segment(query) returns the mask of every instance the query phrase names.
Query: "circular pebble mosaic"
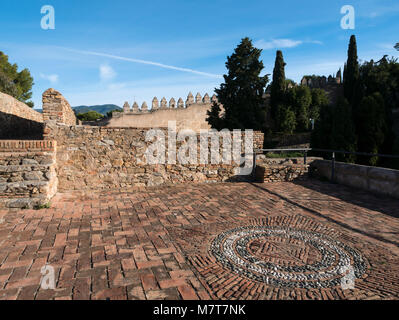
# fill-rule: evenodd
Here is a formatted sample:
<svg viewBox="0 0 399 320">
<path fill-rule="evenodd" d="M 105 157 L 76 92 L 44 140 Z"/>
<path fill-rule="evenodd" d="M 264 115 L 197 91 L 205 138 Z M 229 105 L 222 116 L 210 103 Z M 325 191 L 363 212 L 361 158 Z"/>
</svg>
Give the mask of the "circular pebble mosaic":
<svg viewBox="0 0 399 320">
<path fill-rule="evenodd" d="M 366 271 L 366 264 L 360 253 L 346 244 L 319 233 L 313 231 L 277 226 L 245 226 L 229 230 L 220 234 L 212 241 L 210 249 L 213 256 L 225 267 L 238 274 L 253 280 L 265 283 L 269 285 L 287 288 L 326 288 L 338 286 L 345 275 L 344 271 L 350 268 L 356 278 L 360 278 Z"/>
</svg>

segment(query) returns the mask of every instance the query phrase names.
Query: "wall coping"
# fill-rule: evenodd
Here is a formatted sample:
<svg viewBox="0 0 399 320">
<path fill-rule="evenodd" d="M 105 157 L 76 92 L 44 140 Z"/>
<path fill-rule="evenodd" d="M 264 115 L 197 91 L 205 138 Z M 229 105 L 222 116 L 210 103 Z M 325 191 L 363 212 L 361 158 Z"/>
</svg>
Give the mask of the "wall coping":
<svg viewBox="0 0 399 320">
<path fill-rule="evenodd" d="M 0 152 L 10 152 L 41 151 L 56 151 L 56 141 L 52 140 L 0 140 Z"/>
<path fill-rule="evenodd" d="M 89 129 L 106 131 L 123 130 L 135 130 L 146 131 L 155 129 L 168 130 L 168 127 L 112 127 L 102 126 L 82 125 L 69 125 L 62 123 L 57 122 L 55 126 L 62 127 L 67 127 L 79 129 Z M 262 133 L 263 134 L 260 130 L 254 130 L 253 132 L 258 134 Z M 50 124 L 51 119 L 50 121 L 46 121 L 45 123 Z M 213 130 L 211 129 L 201 129 L 204 130 Z M 240 131 L 245 132 L 245 129 Z M 188 129 L 182 129 L 182 131 L 186 130 Z"/>
<path fill-rule="evenodd" d="M 43 123 L 43 115 L 35 110 L 24 103 L 5 93 L 0 92 L 0 112 L 1 112 L 25 119 L 41 123 Z"/>
<path fill-rule="evenodd" d="M 336 167 L 340 167 L 338 166 L 344 167 L 348 167 L 361 168 L 369 170 L 380 170 L 387 171 L 395 173 L 399 175 L 399 170 L 395 169 L 382 167 L 370 166 L 358 164 L 342 162 L 336 161 L 335 163 Z M 320 159 L 315 160 L 315 165 L 318 163 L 328 164 L 331 165 L 331 160 L 326 160 L 322 159 L 318 158 Z"/>
</svg>

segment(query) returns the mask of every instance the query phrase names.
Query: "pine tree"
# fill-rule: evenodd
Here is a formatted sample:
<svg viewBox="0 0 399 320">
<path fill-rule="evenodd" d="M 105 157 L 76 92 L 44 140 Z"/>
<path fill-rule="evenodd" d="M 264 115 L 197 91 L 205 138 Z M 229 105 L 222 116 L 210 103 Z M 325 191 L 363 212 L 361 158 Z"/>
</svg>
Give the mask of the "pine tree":
<svg viewBox="0 0 399 320">
<path fill-rule="evenodd" d="M 29 100 L 32 96 L 33 79 L 28 69 L 24 69 L 18 73 L 18 68 L 17 64 L 11 64 L 8 60 L 8 56 L 0 51 L 0 92 L 8 94 L 32 107 L 33 107 L 33 102 Z"/>
<path fill-rule="evenodd" d="M 282 51 L 278 50 L 276 54 L 275 64 L 273 72 L 273 80 L 271 86 L 271 95 L 270 99 L 271 111 L 271 115 L 273 119 L 276 117 L 277 111 L 280 105 L 285 103 L 285 92 L 286 86 L 285 71 L 285 67 L 286 63 L 284 61 Z"/>
<path fill-rule="evenodd" d="M 224 75 L 224 82 L 215 91 L 218 97 L 219 104 L 223 105 L 225 111 L 222 124 L 228 129 L 247 129 L 262 130 L 266 119 L 266 113 L 263 106 L 263 96 L 266 85 L 268 81 L 268 76 L 259 76 L 264 67 L 263 62 L 259 60 L 260 56 L 262 50 L 253 47 L 252 42 L 249 38 L 244 38 L 237 47 L 232 55 L 227 58 L 226 66 L 229 74 Z M 212 116 L 210 121 L 214 123 L 217 110 L 215 106 L 213 111 L 211 110 Z"/>
<path fill-rule="evenodd" d="M 355 95 L 357 88 L 359 77 L 359 66 L 357 52 L 357 48 L 356 39 L 355 35 L 351 35 L 348 51 L 348 58 L 344 70 L 344 95 L 348 102 L 353 106 L 355 102 Z"/>
</svg>

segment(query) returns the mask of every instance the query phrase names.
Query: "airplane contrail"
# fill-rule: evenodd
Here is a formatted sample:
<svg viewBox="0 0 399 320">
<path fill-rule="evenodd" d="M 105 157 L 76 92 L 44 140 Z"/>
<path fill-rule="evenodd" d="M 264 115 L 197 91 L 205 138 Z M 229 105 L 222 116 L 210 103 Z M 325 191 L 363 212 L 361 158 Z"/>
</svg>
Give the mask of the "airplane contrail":
<svg viewBox="0 0 399 320">
<path fill-rule="evenodd" d="M 126 61 L 131 62 L 156 66 L 167 69 L 175 70 L 179 71 L 192 73 L 204 76 L 216 78 L 223 78 L 223 76 L 221 75 L 203 72 L 187 68 L 178 67 L 164 64 L 156 62 L 138 59 L 133 58 L 129 58 L 120 56 L 97 52 L 80 50 L 70 48 L 60 47 L 59 48 L 66 50 L 77 53 L 89 55 L 100 56 L 118 60 Z"/>
</svg>

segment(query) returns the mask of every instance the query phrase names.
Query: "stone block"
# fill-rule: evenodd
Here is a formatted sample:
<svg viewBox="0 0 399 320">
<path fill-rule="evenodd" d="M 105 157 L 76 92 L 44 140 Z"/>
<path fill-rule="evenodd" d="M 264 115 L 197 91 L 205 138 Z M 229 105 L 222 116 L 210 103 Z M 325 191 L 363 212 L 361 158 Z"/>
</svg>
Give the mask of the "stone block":
<svg viewBox="0 0 399 320">
<path fill-rule="evenodd" d="M 42 180 L 43 178 L 43 173 L 39 171 L 31 171 L 33 172 L 28 172 L 24 173 L 24 179 L 29 181 L 31 180 L 35 181 L 36 180 Z"/>
<path fill-rule="evenodd" d="M 35 165 L 39 164 L 38 161 L 37 161 L 33 159 L 23 159 L 22 161 L 22 165 Z"/>
</svg>

